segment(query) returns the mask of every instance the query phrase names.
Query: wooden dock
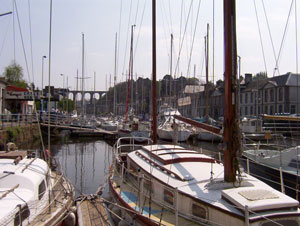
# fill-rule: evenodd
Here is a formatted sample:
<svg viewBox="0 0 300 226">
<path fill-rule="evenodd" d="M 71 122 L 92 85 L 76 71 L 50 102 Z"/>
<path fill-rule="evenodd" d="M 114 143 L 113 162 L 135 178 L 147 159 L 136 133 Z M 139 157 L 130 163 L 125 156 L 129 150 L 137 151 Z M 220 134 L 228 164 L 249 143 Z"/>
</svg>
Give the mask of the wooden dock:
<svg viewBox="0 0 300 226">
<path fill-rule="evenodd" d="M 105 209 L 103 201 L 99 196 L 88 196 L 82 200 L 77 202 L 76 207 L 77 205 L 77 211 L 78 225 L 81 226 L 104 226 L 111 225 L 110 223 L 110 219 L 107 214 L 107 212 Z"/>
<path fill-rule="evenodd" d="M 93 128 L 79 127 L 63 124 L 50 124 L 51 132 L 52 134 L 52 131 L 55 131 L 55 133 L 59 133 L 59 131 L 65 130 L 69 130 L 71 135 L 73 136 L 88 137 L 99 137 L 115 139 L 118 134 L 118 132 L 116 131 L 109 131 L 98 128 L 96 129 Z M 41 127 L 45 129 L 48 128 L 48 123 L 40 123 Z"/>
</svg>

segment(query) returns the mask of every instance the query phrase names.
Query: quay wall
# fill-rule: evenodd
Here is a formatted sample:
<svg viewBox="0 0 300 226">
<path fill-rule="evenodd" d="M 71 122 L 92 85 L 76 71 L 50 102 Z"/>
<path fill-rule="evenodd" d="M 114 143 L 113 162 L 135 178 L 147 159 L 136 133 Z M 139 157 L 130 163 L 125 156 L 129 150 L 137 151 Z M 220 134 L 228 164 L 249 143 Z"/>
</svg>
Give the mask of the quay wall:
<svg viewBox="0 0 300 226">
<path fill-rule="evenodd" d="M 1 130 L 0 131 L 0 150 L 6 150 L 6 145 L 8 142 L 12 142 L 16 144 L 16 146 L 20 149 L 33 148 L 39 144 L 40 140 L 39 129 L 38 124 L 32 124 L 30 125 L 19 125 L 11 127 L 7 127 Z"/>
</svg>

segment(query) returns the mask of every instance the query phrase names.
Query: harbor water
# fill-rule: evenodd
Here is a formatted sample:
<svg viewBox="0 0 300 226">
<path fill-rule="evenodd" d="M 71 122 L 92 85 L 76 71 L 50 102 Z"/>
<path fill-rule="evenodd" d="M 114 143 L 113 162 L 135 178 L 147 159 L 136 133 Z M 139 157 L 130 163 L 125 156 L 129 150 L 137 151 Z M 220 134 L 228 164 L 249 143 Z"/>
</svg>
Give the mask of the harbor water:
<svg viewBox="0 0 300 226">
<path fill-rule="evenodd" d="M 86 194 L 95 194 L 99 186 L 105 185 L 105 182 L 109 172 L 109 168 L 112 160 L 112 146 L 104 141 L 102 140 L 80 139 L 64 139 L 64 141 L 60 141 L 52 142 L 51 147 L 51 153 L 60 163 L 62 171 L 65 175 L 73 184 L 75 188 L 76 192 L 76 197 Z"/>
</svg>

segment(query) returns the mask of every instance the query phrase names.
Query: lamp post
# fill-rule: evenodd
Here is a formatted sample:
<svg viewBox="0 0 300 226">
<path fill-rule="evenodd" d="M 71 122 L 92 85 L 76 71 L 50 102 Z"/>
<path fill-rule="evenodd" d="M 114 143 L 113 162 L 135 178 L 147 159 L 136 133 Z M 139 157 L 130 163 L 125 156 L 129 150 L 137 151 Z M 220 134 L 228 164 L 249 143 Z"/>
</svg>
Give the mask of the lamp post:
<svg viewBox="0 0 300 226">
<path fill-rule="evenodd" d="M 64 112 L 64 99 L 65 95 L 64 90 L 64 74 L 60 74 L 62 77 L 63 75 L 63 88 L 62 91 L 63 89 L 62 95 L 63 93 L 63 109 L 62 109 Z"/>
<path fill-rule="evenodd" d="M 67 77 L 67 96 L 66 109 L 68 115 L 69 111 L 68 101 L 69 102 L 68 100 L 69 96 L 69 92 L 68 79 L 68 74 Z"/>
<path fill-rule="evenodd" d="M 44 65 L 44 60 L 46 57 L 47 56 L 42 56 L 42 91 L 43 89 L 43 79 Z"/>
<path fill-rule="evenodd" d="M 44 60 L 46 57 L 47 56 L 42 56 L 42 87 L 41 88 L 42 92 L 42 96 L 44 96 L 43 87 L 43 79 L 44 65 Z M 41 99 L 41 111 L 43 111 L 43 99 Z"/>
</svg>

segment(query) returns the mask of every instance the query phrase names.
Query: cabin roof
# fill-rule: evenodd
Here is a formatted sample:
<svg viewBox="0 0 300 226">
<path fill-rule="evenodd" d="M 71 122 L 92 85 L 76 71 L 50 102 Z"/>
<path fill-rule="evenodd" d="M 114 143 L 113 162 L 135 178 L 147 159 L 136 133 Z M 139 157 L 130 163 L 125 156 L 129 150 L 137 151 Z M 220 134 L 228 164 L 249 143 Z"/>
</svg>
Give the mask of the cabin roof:
<svg viewBox="0 0 300 226">
<path fill-rule="evenodd" d="M 233 204 L 241 208 L 248 204 L 250 210 L 257 210 L 263 208 L 271 209 L 281 207 L 291 207 L 296 208 L 298 204 L 296 200 L 281 194 L 267 185 L 251 176 L 244 174 L 242 182 L 235 186 L 240 186 L 237 190 L 232 183 L 224 182 L 224 169 L 222 164 L 212 161 L 211 157 L 174 145 L 159 145 L 148 146 L 128 154 L 128 161 L 135 164 L 149 175 L 175 189 L 190 196 L 239 215 L 242 215 L 241 211 L 235 208 Z M 238 192 L 249 189 L 255 190 L 257 187 L 273 192 L 275 195 L 280 197 L 281 202 L 277 205 L 278 198 L 274 198 L 274 202 L 267 199 L 259 199 L 254 202 L 244 197 Z M 226 195 L 227 190 L 234 193 L 233 199 L 230 200 Z M 181 161 L 180 158 L 190 160 L 188 161 Z M 193 160 L 191 156 L 196 157 L 197 161 Z M 170 161 L 170 160 L 179 159 L 176 161 Z M 168 164 L 165 164 L 167 160 Z"/>
<path fill-rule="evenodd" d="M 38 196 L 38 189 L 39 185 L 44 178 L 49 169 L 46 162 L 38 158 L 29 158 L 25 157 L 16 164 L 15 165 L 14 158 L 0 158 L 0 191 L 6 191 L 7 191 L 15 187 L 14 191 L 9 193 L 5 196 L 0 199 L 0 219 L 8 214 L 15 209 L 18 204 L 24 205 L 24 201 L 27 203 L 33 200 L 37 200 Z M 15 151 L 6 153 L 11 156 L 16 155 L 21 152 Z M 4 193 L 1 192 L 0 197 Z"/>
</svg>

